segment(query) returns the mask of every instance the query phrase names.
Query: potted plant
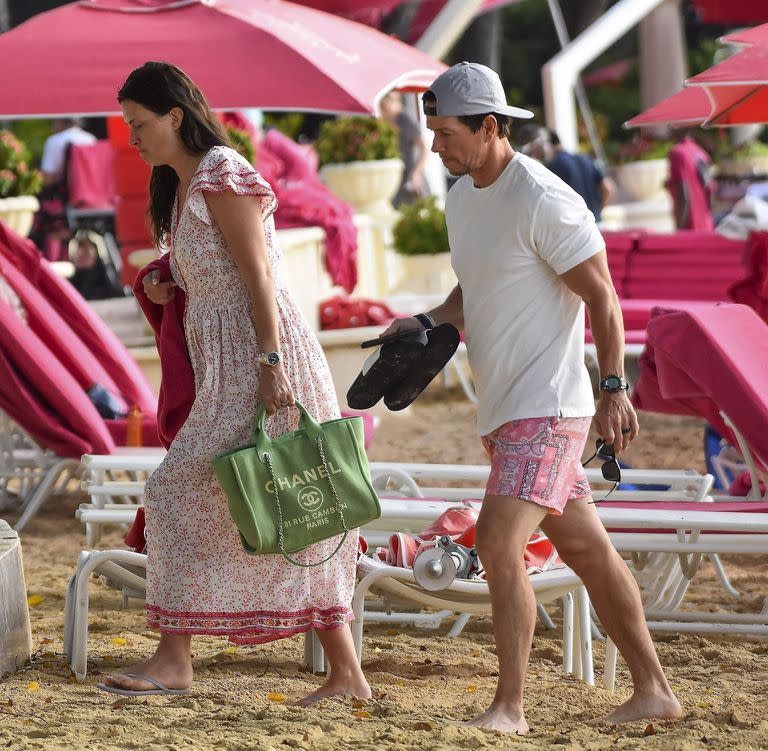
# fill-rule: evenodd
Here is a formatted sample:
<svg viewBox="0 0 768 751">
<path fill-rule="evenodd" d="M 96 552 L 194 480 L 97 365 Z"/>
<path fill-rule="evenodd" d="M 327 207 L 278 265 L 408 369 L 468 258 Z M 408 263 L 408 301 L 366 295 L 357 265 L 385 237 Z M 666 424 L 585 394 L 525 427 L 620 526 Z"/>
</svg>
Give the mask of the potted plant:
<svg viewBox="0 0 768 751">
<path fill-rule="evenodd" d="M 623 146 L 619 151 L 617 159 L 618 164 L 614 168 L 614 177 L 622 189 L 635 201 L 644 201 L 653 199 L 665 194 L 665 184 L 669 175 L 667 153 L 673 144 L 669 141 L 659 141 L 637 135 L 633 140 Z"/>
<path fill-rule="evenodd" d="M 358 212 L 384 216 L 393 212 L 391 201 L 401 182 L 404 166 L 399 154 L 397 134 L 393 126 L 379 119 L 369 117 L 353 116 L 326 121 L 321 127 L 315 146 L 320 164 L 319 176 L 332 192 L 351 205 Z"/>
<path fill-rule="evenodd" d="M 448 235 L 444 212 L 438 205 L 436 197 L 430 196 L 400 207 L 399 216 L 393 227 L 393 248 L 395 252 L 394 265 L 398 271 L 394 288 L 398 291 L 405 291 L 426 294 L 446 294 L 458 283 L 450 262 Z"/>
<path fill-rule="evenodd" d="M 22 236 L 26 236 L 31 229 L 35 212 L 39 209 L 39 204 L 36 195 L 42 187 L 42 176 L 38 170 L 30 168 L 28 163 L 29 155 L 23 143 L 10 130 L 0 130 L 0 219 Z"/>
<path fill-rule="evenodd" d="M 756 140 L 731 148 L 721 148 L 717 161 L 718 174 L 731 177 L 742 177 L 768 173 L 768 144 L 761 141 Z"/>
</svg>

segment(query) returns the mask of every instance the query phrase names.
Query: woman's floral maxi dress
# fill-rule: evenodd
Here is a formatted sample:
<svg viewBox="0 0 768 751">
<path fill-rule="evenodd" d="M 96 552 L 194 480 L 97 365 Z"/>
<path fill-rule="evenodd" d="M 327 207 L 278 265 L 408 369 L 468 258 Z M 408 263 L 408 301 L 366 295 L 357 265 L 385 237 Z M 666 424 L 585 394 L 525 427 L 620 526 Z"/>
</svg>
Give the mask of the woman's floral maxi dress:
<svg viewBox="0 0 768 751">
<path fill-rule="evenodd" d="M 173 217 L 178 222 L 171 240 L 171 266 L 174 278 L 186 294 L 185 332 L 197 390 L 190 414 L 170 446 L 167 456 L 147 483 L 145 494 L 147 551 L 147 608 L 149 625 L 171 633 L 220 634 L 241 645 L 266 642 L 308 630 L 338 628 L 352 619 L 351 603 L 358 543 L 356 534 L 350 534 L 338 554 L 320 566 L 306 569 L 292 564 L 279 555 L 249 555 L 244 552 L 224 494 L 213 474 L 210 462 L 218 454 L 247 443 L 252 432 L 259 388 L 259 343 L 252 320 L 249 295 L 233 259 L 209 213 L 203 191 L 228 191 L 260 197 L 270 264 L 274 278 L 284 367 L 295 395 L 315 418 L 321 422 L 340 416 L 328 366 L 316 338 L 280 278 L 281 255 L 276 243 L 273 217 L 277 202 L 270 187 L 244 158 L 230 148 L 216 146 L 206 152 L 191 181 L 184 206 Z M 299 413 L 294 408 L 282 408 L 266 425 L 273 437 L 296 427 Z M 324 558 L 339 541 L 335 537 L 297 554 L 305 562 Z"/>
</svg>

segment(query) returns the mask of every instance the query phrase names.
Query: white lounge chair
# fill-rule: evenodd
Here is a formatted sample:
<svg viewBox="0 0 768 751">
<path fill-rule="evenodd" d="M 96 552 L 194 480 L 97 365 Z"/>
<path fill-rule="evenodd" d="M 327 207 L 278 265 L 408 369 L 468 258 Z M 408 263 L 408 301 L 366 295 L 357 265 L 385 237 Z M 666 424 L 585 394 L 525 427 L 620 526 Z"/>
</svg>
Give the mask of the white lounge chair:
<svg viewBox="0 0 768 751">
<path fill-rule="evenodd" d="M 20 531 L 49 497 L 56 494 L 66 492 L 69 482 L 79 476 L 81 471 L 81 464 L 76 460 L 59 456 L 41 447 L 19 426 L 12 421 L 4 412 L 0 411 L 0 508 L 17 506 L 21 514 L 15 528 Z"/>
</svg>

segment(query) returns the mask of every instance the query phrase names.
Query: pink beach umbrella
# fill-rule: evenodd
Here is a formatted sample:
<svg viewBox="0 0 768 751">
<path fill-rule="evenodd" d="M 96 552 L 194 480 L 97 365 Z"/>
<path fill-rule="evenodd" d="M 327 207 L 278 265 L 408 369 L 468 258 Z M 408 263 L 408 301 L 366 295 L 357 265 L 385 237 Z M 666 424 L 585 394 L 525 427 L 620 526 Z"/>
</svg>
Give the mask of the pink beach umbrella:
<svg viewBox="0 0 768 751">
<path fill-rule="evenodd" d="M 765 364 L 768 360 L 768 327 L 753 310 L 745 305 L 688 303 L 675 309 L 655 308 L 647 328 L 646 348 L 640 360 L 640 376 L 635 386 L 633 401 L 640 409 L 665 413 L 692 415 L 704 418 L 734 445 L 738 445 L 732 429 L 724 422 L 721 412 L 726 415 L 748 444 L 756 460 L 765 467 L 768 460 L 768 396 L 763 386 L 765 379 Z"/>
<path fill-rule="evenodd" d="M 688 81 L 684 89 L 663 100 L 625 123 L 626 128 L 660 124 L 730 126 L 768 122 L 768 111 L 762 98 L 752 99 L 753 86 L 743 86 L 730 90 L 712 91 L 703 77 L 720 68 L 728 62 L 737 58 L 741 60 L 727 69 L 736 68 L 741 76 L 750 66 L 749 62 L 745 64 L 740 56 L 745 54 L 747 62 L 755 53 L 746 49 Z M 723 36 L 722 41 L 750 48 L 768 43 L 768 23 Z M 712 84 L 723 87 L 730 87 L 727 76 L 724 80 Z M 764 55 L 758 51 L 760 58 L 764 60 Z"/>
<path fill-rule="evenodd" d="M 445 67 L 416 49 L 363 24 L 282 0 L 83 0 L 38 15 L 0 37 L 0 117 L 49 116 L 63 114 L 109 114 L 119 112 L 115 92 L 131 70 L 148 60 L 168 60 L 178 65 L 194 79 L 215 109 L 253 108 L 374 114 L 381 97 L 390 89 L 424 90 Z"/>
<path fill-rule="evenodd" d="M 686 86 L 700 88 L 705 91 L 711 102 L 711 112 L 705 124 L 724 125 L 747 123 L 768 122 L 768 41 L 749 47 L 688 80 Z"/>
</svg>

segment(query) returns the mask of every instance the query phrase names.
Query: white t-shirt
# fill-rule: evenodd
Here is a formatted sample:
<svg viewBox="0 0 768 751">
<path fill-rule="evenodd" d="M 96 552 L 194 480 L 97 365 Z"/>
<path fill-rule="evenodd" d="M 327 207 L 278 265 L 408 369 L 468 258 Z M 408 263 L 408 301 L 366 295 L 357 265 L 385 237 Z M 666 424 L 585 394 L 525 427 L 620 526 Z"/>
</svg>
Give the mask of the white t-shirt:
<svg viewBox="0 0 768 751">
<path fill-rule="evenodd" d="M 50 136 L 45 142 L 41 162 L 41 170 L 45 173 L 55 174 L 60 177 L 63 171 L 67 146 L 71 144 L 82 145 L 90 145 L 97 141 L 96 136 L 76 126 L 73 126 Z"/>
<path fill-rule="evenodd" d="M 595 414 L 590 378 L 584 363 L 584 303 L 558 276 L 601 251 L 605 246 L 592 214 L 580 196 L 539 162 L 517 153 L 493 185 L 477 189 L 469 175 L 462 177 L 450 190 L 445 203 L 452 262 L 463 293 L 465 339 L 478 396 L 478 431 L 484 436 L 510 420 L 549 416 L 577 417 Z"/>
</svg>

